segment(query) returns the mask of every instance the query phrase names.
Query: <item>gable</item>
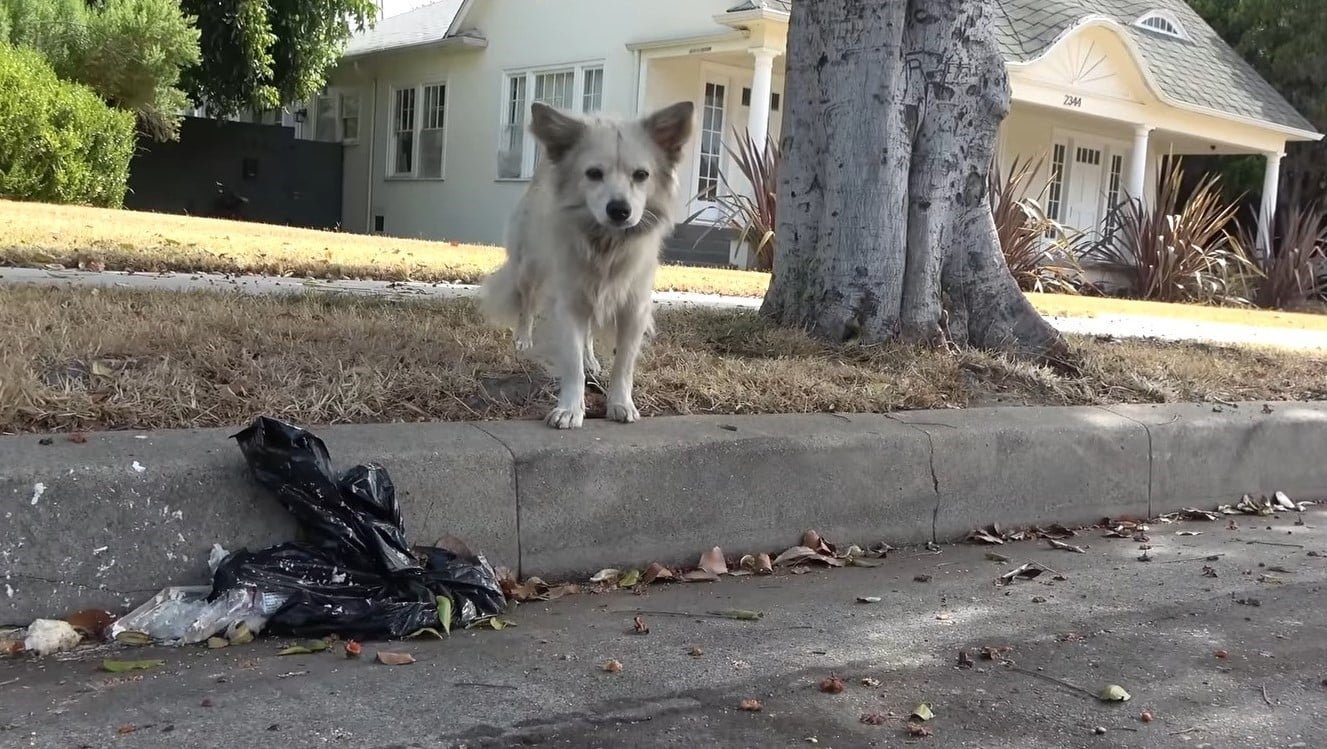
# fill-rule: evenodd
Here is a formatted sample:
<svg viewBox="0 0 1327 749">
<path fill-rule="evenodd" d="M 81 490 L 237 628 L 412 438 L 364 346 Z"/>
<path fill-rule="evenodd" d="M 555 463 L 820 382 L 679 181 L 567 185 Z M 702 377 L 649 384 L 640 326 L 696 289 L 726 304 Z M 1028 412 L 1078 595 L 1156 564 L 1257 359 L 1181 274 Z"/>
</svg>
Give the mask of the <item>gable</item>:
<svg viewBox="0 0 1327 749">
<path fill-rule="evenodd" d="M 1101 98 L 1137 102 L 1153 98 L 1147 94 L 1147 86 L 1129 51 L 1116 34 L 1104 28 L 1088 28 L 1075 33 L 1053 48 L 1046 56 L 1020 69 L 1021 75 L 1025 78 L 1069 91 Z"/>
</svg>

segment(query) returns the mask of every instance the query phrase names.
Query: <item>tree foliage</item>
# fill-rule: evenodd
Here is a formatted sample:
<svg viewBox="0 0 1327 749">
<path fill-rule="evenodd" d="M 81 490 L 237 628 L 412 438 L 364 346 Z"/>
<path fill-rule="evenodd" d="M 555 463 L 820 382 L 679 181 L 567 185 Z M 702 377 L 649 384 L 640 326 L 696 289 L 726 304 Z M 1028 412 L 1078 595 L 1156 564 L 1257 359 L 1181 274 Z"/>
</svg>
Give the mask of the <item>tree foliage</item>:
<svg viewBox="0 0 1327 749">
<path fill-rule="evenodd" d="M 267 109 L 312 96 L 322 86 L 328 71 L 337 62 L 343 45 L 354 31 L 363 28 L 376 20 L 377 4 L 373 0 L 180 0 L 186 11 L 196 17 L 201 37 L 201 61 L 184 72 L 185 85 L 196 102 L 206 102 L 215 115 L 229 115 L 246 108 Z"/>
<path fill-rule="evenodd" d="M 145 130 L 160 139 L 173 138 L 177 131 L 179 110 L 187 106 L 187 96 L 178 86 L 182 69 L 199 61 L 198 33 L 176 0 L 102 0 L 91 6 L 80 0 L 0 0 L 0 37 L 15 46 L 32 48 L 44 56 L 60 79 L 85 85 L 110 105 L 136 113 Z"/>
</svg>

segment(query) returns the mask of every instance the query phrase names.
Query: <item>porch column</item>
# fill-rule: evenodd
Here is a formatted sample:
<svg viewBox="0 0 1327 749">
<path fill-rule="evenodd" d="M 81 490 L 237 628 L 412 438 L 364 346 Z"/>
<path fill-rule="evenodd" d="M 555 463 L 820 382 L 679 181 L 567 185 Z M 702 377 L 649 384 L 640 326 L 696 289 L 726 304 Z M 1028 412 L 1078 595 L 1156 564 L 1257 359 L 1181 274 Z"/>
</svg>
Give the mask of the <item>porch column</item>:
<svg viewBox="0 0 1327 749">
<path fill-rule="evenodd" d="M 1145 201 L 1146 176 L 1149 151 L 1149 138 L 1152 126 L 1144 124 L 1135 125 L 1133 148 L 1129 164 L 1128 179 L 1126 188 L 1130 198 Z"/>
<path fill-rule="evenodd" d="M 1266 152 L 1265 157 L 1266 161 L 1261 205 L 1260 209 L 1257 245 L 1258 254 L 1264 253 L 1271 247 L 1279 189 L 1280 169 L 1283 154 L 1279 152 Z"/>
<path fill-rule="evenodd" d="M 747 129 L 757 148 L 763 152 L 768 132 L 768 124 L 770 112 L 773 62 L 778 53 L 774 49 L 756 48 L 751 50 L 754 61 L 754 67 Z"/>
</svg>

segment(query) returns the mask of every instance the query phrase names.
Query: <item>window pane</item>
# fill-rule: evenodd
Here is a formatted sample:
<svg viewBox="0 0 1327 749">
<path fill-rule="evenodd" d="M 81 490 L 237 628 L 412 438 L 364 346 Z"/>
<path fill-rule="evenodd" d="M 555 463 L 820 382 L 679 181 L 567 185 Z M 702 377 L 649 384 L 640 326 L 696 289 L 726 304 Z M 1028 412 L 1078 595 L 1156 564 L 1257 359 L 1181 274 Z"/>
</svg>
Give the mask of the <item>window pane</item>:
<svg viewBox="0 0 1327 749">
<path fill-rule="evenodd" d="M 318 141 L 336 141 L 336 124 L 335 97 L 323 95 L 317 97 L 315 103 L 315 136 Z"/>
<path fill-rule="evenodd" d="M 341 100 L 341 134 L 343 139 L 354 140 L 358 138 L 358 131 L 360 100 L 359 94 L 343 94 Z"/>
<path fill-rule="evenodd" d="M 591 68 L 584 71 L 582 106 L 583 111 L 587 113 L 598 112 L 602 107 L 603 85 L 603 68 Z"/>
<path fill-rule="evenodd" d="M 498 159 L 498 177 L 508 179 L 520 178 L 522 174 L 526 100 L 527 77 L 523 74 L 508 78 L 508 96 L 503 127 L 499 142 Z"/>
<path fill-rule="evenodd" d="M 421 130 L 419 144 L 419 176 L 429 178 L 441 178 L 443 173 L 444 133 L 442 129 Z"/>
<path fill-rule="evenodd" d="M 708 83 L 705 88 L 705 93 L 702 111 L 702 123 L 700 143 L 700 165 L 696 192 L 704 199 L 711 199 L 716 195 L 719 184 L 719 166 L 721 159 L 725 96 L 726 90 L 723 85 Z"/>
<path fill-rule="evenodd" d="M 407 174 L 411 173 L 413 165 L 413 132 L 398 132 L 395 137 L 395 151 L 394 174 Z"/>
</svg>

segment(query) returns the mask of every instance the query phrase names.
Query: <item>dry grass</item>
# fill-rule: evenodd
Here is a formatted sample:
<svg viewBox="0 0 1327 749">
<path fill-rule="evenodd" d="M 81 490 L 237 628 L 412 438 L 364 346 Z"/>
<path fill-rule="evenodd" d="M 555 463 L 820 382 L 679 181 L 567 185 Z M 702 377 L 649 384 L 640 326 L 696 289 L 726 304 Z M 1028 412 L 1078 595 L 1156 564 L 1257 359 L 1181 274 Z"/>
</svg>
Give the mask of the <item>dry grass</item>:
<svg viewBox="0 0 1327 749">
<path fill-rule="evenodd" d="M 194 271 L 441 282 L 476 281 L 501 261 L 501 248 L 300 229 L 269 225 L 162 214 L 0 201 L 0 265 L 34 265 L 54 263 L 65 266 L 145 271 Z M 1277 328 L 1327 331 L 1327 315 L 1304 314 L 1033 293 L 1028 296 L 1041 313 L 1085 318 L 1100 315 L 1132 315 Z M 768 274 L 727 269 L 666 266 L 659 271 L 656 289 L 753 297 L 763 296 L 768 284 Z"/>
<path fill-rule="evenodd" d="M 437 303 L 306 295 L 287 297 L 0 286 L 0 329 L 6 330 L 6 350 L 0 361 L 0 431 L 194 427 L 241 424 L 259 412 L 306 424 L 540 417 L 551 403 L 551 392 L 539 366 L 515 358 L 509 337 L 480 325 L 471 300 Z M 646 354 L 639 375 L 638 404 L 645 414 L 871 411 L 993 404 L 1076 404 L 1214 399 L 1327 399 L 1322 360 L 1291 353 L 1185 345 L 1079 340 L 1087 373 L 1077 380 L 970 351 L 954 355 L 905 347 L 842 348 L 821 346 L 798 333 L 769 327 L 752 312 L 672 310 L 660 314 L 660 334 Z"/>
<path fill-rule="evenodd" d="M 59 205 L 0 201 L 0 265 L 58 264 L 63 266 L 143 271 L 183 271 L 441 282 L 475 282 L 502 262 L 501 247 L 291 228 L 283 226 L 164 214 Z M 768 283 L 767 274 L 727 269 L 669 266 L 659 271 L 656 289 L 742 296 L 762 296 Z"/>
</svg>

